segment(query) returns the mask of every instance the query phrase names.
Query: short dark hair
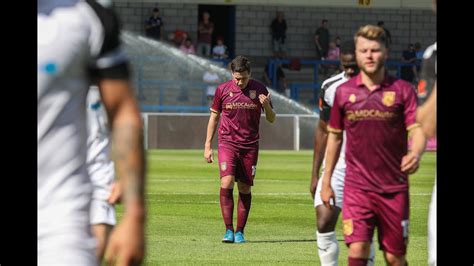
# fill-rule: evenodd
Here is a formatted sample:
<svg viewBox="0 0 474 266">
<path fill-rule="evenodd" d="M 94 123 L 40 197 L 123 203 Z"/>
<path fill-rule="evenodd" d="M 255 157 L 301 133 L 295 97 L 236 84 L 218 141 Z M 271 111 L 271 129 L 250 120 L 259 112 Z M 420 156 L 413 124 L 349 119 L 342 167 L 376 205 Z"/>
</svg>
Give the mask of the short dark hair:
<svg viewBox="0 0 474 266">
<path fill-rule="evenodd" d="M 230 66 L 232 72 L 239 72 L 239 73 L 247 71 L 249 73 L 251 72 L 250 63 L 250 61 L 245 57 L 240 55 L 236 57 L 231 61 Z"/>
<path fill-rule="evenodd" d="M 322 22 L 323 23 L 328 22 L 328 20 L 327 19 L 323 19 Z"/>
<path fill-rule="evenodd" d="M 159 12 L 160 11 L 159 8 L 155 8 L 157 7 L 153 8 L 153 12 Z"/>
<path fill-rule="evenodd" d="M 355 45 L 354 41 L 346 41 L 342 44 L 341 45 L 340 50 L 340 54 L 350 54 L 354 55 L 355 53 Z"/>
<path fill-rule="evenodd" d="M 379 21 L 378 20 L 377 25 L 380 26 L 384 25 L 384 21 Z"/>
</svg>

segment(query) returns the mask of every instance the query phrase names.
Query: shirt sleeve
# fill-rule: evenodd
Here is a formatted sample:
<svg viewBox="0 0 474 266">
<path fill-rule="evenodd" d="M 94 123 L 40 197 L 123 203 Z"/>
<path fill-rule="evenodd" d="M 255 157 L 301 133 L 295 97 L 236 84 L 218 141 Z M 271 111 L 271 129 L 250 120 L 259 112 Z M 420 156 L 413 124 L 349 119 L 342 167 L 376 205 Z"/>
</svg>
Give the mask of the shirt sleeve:
<svg viewBox="0 0 474 266">
<path fill-rule="evenodd" d="M 222 88 L 220 85 L 216 90 L 214 97 L 213 102 L 210 109 L 211 112 L 220 113 L 222 112 L 222 103 L 221 105 L 222 99 Z"/>
<path fill-rule="evenodd" d="M 325 95 L 326 91 L 325 88 L 323 88 L 320 95 L 319 100 L 320 119 L 321 119 L 326 122 L 328 122 L 330 117 L 331 106 L 325 101 Z"/>
<path fill-rule="evenodd" d="M 417 98 L 415 89 L 410 85 L 405 89 L 404 98 L 404 110 L 405 124 L 406 128 L 408 131 L 419 126 L 420 126 L 416 121 Z"/>
<path fill-rule="evenodd" d="M 435 82 L 437 77 L 436 70 L 436 50 L 433 51 L 432 47 L 428 48 L 426 53 L 430 56 L 424 57 L 421 70 L 420 77 L 417 88 L 418 98 L 418 103 L 419 105 L 423 104 L 431 93 Z"/>
<path fill-rule="evenodd" d="M 267 96 L 268 96 L 269 93 L 265 86 L 262 86 L 262 90 L 264 95 Z M 270 98 L 270 105 L 273 110 L 273 105 L 271 99 L 271 95 Z M 262 108 L 263 110 L 263 105 Z"/>
<path fill-rule="evenodd" d="M 120 30 L 118 18 L 113 9 L 104 7 L 95 1 L 87 1 L 96 14 L 100 21 L 99 27 L 102 27 L 102 30 L 98 31 L 93 30 L 90 39 L 90 43 L 93 44 L 99 43 L 98 40 L 102 38 L 100 47 L 95 47 L 91 44 L 91 51 L 92 57 L 89 63 L 89 71 L 92 79 L 95 80 L 107 78 L 108 79 L 128 79 L 130 74 L 129 70 L 128 59 L 121 47 L 120 36 Z M 98 26 L 92 25 L 93 28 Z"/>
<path fill-rule="evenodd" d="M 341 90 L 337 89 L 333 105 L 330 112 L 330 116 L 328 128 L 328 131 L 334 133 L 342 133 L 342 130 L 344 130 L 344 110 L 340 100 L 341 95 L 340 94 Z"/>
</svg>

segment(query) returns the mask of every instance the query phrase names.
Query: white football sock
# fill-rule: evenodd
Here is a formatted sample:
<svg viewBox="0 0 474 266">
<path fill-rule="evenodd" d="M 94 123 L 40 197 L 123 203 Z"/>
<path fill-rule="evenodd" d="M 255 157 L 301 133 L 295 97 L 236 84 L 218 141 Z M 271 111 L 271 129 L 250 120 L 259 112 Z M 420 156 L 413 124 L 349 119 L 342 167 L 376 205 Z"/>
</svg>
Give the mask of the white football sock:
<svg viewBox="0 0 474 266">
<path fill-rule="evenodd" d="M 370 254 L 368 260 L 367 266 L 374 266 L 375 262 L 375 246 L 373 240 L 370 246 Z"/>
<path fill-rule="evenodd" d="M 336 237 L 335 231 L 326 233 L 322 233 L 316 232 L 317 244 L 320 261 L 322 266 L 337 266 L 338 264 L 339 246 Z"/>
<path fill-rule="evenodd" d="M 428 264 L 431 266 L 436 266 L 437 264 L 437 258 L 436 254 L 437 250 L 437 238 L 436 234 L 437 230 L 437 219 L 436 221 L 437 213 L 437 209 L 436 204 L 437 206 L 436 187 L 436 180 L 435 178 L 435 183 L 432 194 L 431 202 L 429 207 L 428 226 Z"/>
</svg>

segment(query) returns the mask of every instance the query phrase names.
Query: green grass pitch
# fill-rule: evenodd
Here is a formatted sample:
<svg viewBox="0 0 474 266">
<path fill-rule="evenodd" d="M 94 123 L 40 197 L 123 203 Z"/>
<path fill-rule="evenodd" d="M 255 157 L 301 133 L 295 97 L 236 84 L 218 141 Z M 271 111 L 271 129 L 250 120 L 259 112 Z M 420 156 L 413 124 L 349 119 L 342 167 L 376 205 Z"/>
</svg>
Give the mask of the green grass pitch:
<svg viewBox="0 0 474 266">
<path fill-rule="evenodd" d="M 312 151 L 260 151 L 255 184 L 252 190 L 253 198 L 251 210 L 245 232 L 247 244 L 225 244 L 220 242 L 225 230 L 221 216 L 219 204 L 219 184 L 217 158 L 216 151 L 214 164 L 205 164 L 202 150 L 150 150 L 148 154 L 148 168 L 146 198 L 148 212 L 146 235 L 146 256 L 144 265 L 210 265 L 226 264 L 239 265 L 275 265 L 320 265 L 315 238 L 315 213 L 309 189 L 312 155 Z M 436 166 L 436 153 L 429 152 L 424 154 L 420 168 L 416 174 L 410 177 L 410 202 L 411 206 L 408 253 L 407 257 L 410 265 L 427 265 L 427 219 Z M 341 220 L 339 220 L 336 231 L 340 246 L 339 265 L 347 265 L 347 249 L 343 241 Z M 376 265 L 385 265 L 382 253 L 377 250 Z M 123 210 L 120 204 L 117 209 L 119 220 Z M 236 203 L 234 213 L 234 227 L 236 224 Z M 237 188 L 234 192 L 235 203 L 237 199 Z"/>
</svg>

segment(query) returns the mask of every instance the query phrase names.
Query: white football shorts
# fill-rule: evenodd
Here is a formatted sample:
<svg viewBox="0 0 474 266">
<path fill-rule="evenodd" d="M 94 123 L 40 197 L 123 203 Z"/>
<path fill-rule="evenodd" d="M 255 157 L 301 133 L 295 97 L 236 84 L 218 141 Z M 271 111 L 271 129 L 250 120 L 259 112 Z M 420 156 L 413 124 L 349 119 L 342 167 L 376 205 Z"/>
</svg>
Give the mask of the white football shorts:
<svg viewBox="0 0 474 266">
<path fill-rule="evenodd" d="M 101 200 L 93 199 L 91 203 L 90 222 L 91 225 L 98 224 L 106 224 L 114 226 L 116 223 L 116 215 L 114 206 L 110 205 L 107 201 Z"/>
<path fill-rule="evenodd" d="M 344 185 L 345 169 L 343 170 L 336 168 L 334 169 L 331 181 L 331 186 L 334 192 L 336 200 L 336 206 L 340 208 L 342 208 L 342 204 L 343 192 Z M 324 175 L 324 170 L 323 173 L 319 179 L 314 199 L 314 207 L 316 207 L 323 204 L 321 197 L 322 176 Z M 333 203 L 331 199 L 331 204 L 335 204 Z"/>
</svg>

